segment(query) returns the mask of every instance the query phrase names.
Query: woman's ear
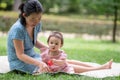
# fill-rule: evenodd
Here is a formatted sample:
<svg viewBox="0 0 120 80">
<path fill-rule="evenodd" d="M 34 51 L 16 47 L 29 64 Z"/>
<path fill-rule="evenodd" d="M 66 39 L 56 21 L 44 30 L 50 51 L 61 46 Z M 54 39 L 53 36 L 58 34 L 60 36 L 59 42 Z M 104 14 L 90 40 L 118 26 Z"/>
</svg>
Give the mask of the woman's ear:
<svg viewBox="0 0 120 80">
<path fill-rule="evenodd" d="M 26 14 L 24 13 L 22 13 L 23 17 L 26 17 Z"/>
</svg>

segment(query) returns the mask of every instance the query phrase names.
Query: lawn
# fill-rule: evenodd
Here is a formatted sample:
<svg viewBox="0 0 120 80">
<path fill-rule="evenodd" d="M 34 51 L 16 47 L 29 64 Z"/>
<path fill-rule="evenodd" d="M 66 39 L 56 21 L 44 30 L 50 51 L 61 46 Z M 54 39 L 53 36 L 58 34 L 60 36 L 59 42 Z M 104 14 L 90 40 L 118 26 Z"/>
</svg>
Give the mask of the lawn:
<svg viewBox="0 0 120 80">
<path fill-rule="evenodd" d="M 111 59 L 113 59 L 115 63 L 116 62 L 120 62 L 120 42 L 116 43 L 111 43 L 110 41 L 106 41 L 92 40 L 93 41 L 88 40 L 84 40 L 80 38 L 65 38 L 64 42 L 64 46 L 61 48 L 68 54 L 68 58 L 70 59 L 74 59 L 84 61 L 94 62 L 102 64 L 106 62 Z M 103 79 L 98 79 L 90 77 L 74 75 L 61 74 L 53 75 L 48 74 L 44 74 L 37 76 L 33 76 L 25 74 L 25 75 L 20 74 L 16 74 L 12 72 L 5 74 L 0 74 L 0 80 L 9 80 L 7 79 L 12 80 L 101 80 Z M 0 55 L 7 55 L 6 48 L 6 42 L 7 37 L 6 36 L 4 37 L 0 37 Z M 120 80 L 120 76 L 118 77 L 112 77 L 104 78 L 104 80 Z M 42 38 L 38 38 L 45 43 L 46 43 L 46 38 L 44 37 L 40 37 Z M 40 51 L 35 48 L 36 52 L 38 52 Z"/>
</svg>

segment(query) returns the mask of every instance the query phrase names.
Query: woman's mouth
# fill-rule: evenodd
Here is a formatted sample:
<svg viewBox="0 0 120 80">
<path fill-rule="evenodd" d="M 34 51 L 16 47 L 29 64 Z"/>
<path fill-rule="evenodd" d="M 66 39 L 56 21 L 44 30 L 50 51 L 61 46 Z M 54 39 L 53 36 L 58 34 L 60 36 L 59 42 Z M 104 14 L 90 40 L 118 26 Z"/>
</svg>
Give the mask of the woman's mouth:
<svg viewBox="0 0 120 80">
<path fill-rule="evenodd" d="M 33 27 L 37 25 L 32 25 Z"/>
</svg>

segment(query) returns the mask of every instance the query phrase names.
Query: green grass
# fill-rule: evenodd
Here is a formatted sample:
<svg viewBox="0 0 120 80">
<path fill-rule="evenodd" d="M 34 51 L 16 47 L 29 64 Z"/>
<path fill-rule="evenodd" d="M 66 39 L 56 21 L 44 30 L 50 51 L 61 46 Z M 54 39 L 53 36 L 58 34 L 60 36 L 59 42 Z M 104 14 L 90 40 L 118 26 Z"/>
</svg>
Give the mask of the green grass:
<svg viewBox="0 0 120 80">
<path fill-rule="evenodd" d="M 79 38 L 71 39 L 65 38 L 64 45 L 62 48 L 68 55 L 69 60 L 70 59 L 74 59 L 83 61 L 96 62 L 102 64 L 106 62 L 111 59 L 115 60 L 113 61 L 116 62 L 120 62 L 120 42 L 116 43 L 112 43 L 108 41 L 101 41 L 97 40 L 91 41 L 83 40 Z M 26 75 L 16 74 L 12 72 L 9 73 L 5 74 L 0 74 L 0 80 L 9 80 L 7 79 L 12 80 L 102 80 L 102 79 L 98 79 L 90 77 L 74 75 L 61 74 L 57 74 L 53 76 L 53 75 L 48 74 L 44 74 L 37 76 L 33 76 L 25 74 Z M 0 37 L 0 55 L 7 55 L 6 52 L 6 37 Z M 120 76 L 116 77 L 110 77 L 104 78 L 104 80 L 120 80 Z M 46 42 L 46 38 L 42 37 L 41 36 L 41 41 Z M 36 49 L 37 53 L 39 50 Z"/>
<path fill-rule="evenodd" d="M 6 50 L 7 48 L 6 37 L 4 37 L 0 36 L 0 55 L 7 55 L 7 51 Z"/>
</svg>

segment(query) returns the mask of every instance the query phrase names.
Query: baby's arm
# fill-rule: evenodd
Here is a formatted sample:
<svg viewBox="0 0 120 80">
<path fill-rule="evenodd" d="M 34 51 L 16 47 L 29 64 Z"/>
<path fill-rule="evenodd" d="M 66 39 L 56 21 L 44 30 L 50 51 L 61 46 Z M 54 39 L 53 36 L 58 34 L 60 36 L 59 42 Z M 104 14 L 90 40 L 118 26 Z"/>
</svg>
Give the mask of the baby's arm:
<svg viewBox="0 0 120 80">
<path fill-rule="evenodd" d="M 67 55 L 64 53 L 62 53 L 61 57 L 58 59 L 52 59 L 53 64 L 61 66 L 65 64 L 66 64 L 66 59 Z"/>
<path fill-rule="evenodd" d="M 52 59 L 52 63 L 55 65 L 62 66 L 62 65 L 66 64 L 66 60 L 64 60 Z"/>
</svg>

